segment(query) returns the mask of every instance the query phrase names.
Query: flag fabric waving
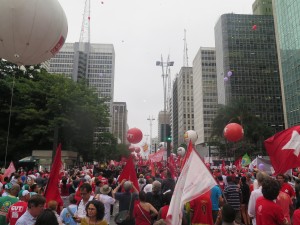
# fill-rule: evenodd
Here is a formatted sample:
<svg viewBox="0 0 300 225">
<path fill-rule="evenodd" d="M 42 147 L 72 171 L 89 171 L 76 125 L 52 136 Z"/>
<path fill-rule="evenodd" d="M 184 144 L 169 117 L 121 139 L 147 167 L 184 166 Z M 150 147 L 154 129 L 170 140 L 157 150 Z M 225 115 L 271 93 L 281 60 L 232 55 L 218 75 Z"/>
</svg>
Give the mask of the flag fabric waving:
<svg viewBox="0 0 300 225">
<path fill-rule="evenodd" d="M 130 180 L 139 192 L 139 188 L 138 181 L 136 173 L 135 168 L 133 161 L 132 156 L 129 156 L 129 157 L 126 164 L 123 169 L 118 179 L 118 180 L 120 183 L 123 179 Z"/>
<path fill-rule="evenodd" d="M 182 217 L 183 216 L 182 212 L 184 204 L 196 198 L 205 193 L 217 184 L 215 180 L 210 172 L 204 164 L 197 152 L 193 148 L 181 172 L 177 182 L 175 188 L 170 205 L 167 216 L 167 224 L 172 225 L 181 225 Z M 193 144 L 189 143 L 189 148 Z"/>
<path fill-rule="evenodd" d="M 52 164 L 48 182 L 45 190 L 45 194 L 44 195 L 46 199 L 46 203 L 47 203 L 52 200 L 58 201 L 57 202 L 59 206 L 63 205 L 63 202 L 61 198 L 59 188 L 59 184 L 61 172 L 62 169 L 63 171 L 63 164 L 61 160 L 61 144 L 59 144 L 56 150 L 56 154 L 54 160 Z"/>
<path fill-rule="evenodd" d="M 241 164 L 243 165 L 241 166 L 248 166 L 251 162 L 251 160 L 247 153 L 243 155 Z"/>
<path fill-rule="evenodd" d="M 300 127 L 299 125 L 287 129 L 280 132 L 271 137 L 264 141 L 265 147 L 270 157 L 271 163 L 275 171 L 275 175 L 280 173 L 284 174 L 288 169 L 295 168 L 300 166 L 300 160 L 299 156 L 300 150 Z"/>
<path fill-rule="evenodd" d="M 193 150 L 193 146 L 191 140 L 190 140 L 186 154 L 184 156 L 183 161 L 182 159 L 181 170 L 182 170 L 186 162 L 186 160 L 187 162 L 189 158 L 191 153 Z"/>
<path fill-rule="evenodd" d="M 13 162 L 11 161 L 9 166 L 5 171 L 3 175 L 4 179 L 6 177 L 10 177 L 12 173 L 14 173 L 16 170 Z"/>
</svg>

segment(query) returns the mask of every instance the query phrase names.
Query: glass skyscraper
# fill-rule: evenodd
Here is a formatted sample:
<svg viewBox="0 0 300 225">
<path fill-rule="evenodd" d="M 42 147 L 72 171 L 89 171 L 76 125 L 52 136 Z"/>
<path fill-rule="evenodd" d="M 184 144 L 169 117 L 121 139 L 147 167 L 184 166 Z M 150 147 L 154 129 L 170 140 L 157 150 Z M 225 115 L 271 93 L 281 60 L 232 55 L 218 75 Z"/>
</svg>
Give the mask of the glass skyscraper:
<svg viewBox="0 0 300 225">
<path fill-rule="evenodd" d="M 283 105 L 285 126 L 289 127 L 300 124 L 300 21 L 300 0 L 273 0 L 273 12 L 274 16 L 277 45 L 281 83 L 282 87 Z"/>
<path fill-rule="evenodd" d="M 273 16 L 261 15 L 224 14 L 220 18 L 215 27 L 217 77 L 218 91 L 218 102 L 221 104 L 226 104 L 239 99 L 246 102 L 251 113 L 262 119 L 267 126 L 273 127 L 274 131 L 282 130 L 284 125 L 280 81 L 276 46 Z"/>
</svg>

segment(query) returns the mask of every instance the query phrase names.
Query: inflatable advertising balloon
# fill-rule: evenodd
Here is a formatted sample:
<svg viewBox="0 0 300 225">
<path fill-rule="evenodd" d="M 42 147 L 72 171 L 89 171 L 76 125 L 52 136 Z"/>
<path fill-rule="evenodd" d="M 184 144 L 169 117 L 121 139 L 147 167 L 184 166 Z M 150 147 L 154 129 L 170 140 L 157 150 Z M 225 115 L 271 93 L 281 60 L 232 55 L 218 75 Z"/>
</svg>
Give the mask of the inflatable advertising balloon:
<svg viewBox="0 0 300 225">
<path fill-rule="evenodd" d="M 39 64 L 53 57 L 60 49 L 66 40 L 68 28 L 66 15 L 58 0 L 44 0 L 40 1 L 32 0 L 2 0 L 0 10 L 0 57 L 18 65 L 34 65 Z"/>
<path fill-rule="evenodd" d="M 183 147 L 179 147 L 177 150 L 177 154 L 180 156 L 184 156 L 185 154 L 185 149 Z"/>
<path fill-rule="evenodd" d="M 128 130 L 127 133 L 127 139 L 129 143 L 136 144 L 140 142 L 142 140 L 143 136 L 142 131 L 140 129 L 136 128 L 132 128 Z"/>
<path fill-rule="evenodd" d="M 193 145 L 194 143 L 195 145 L 196 140 L 197 142 L 198 136 L 196 132 L 197 131 L 191 130 L 187 130 L 189 131 L 186 131 L 184 135 L 184 139 L 186 143 L 189 143 L 190 139 Z"/>
<path fill-rule="evenodd" d="M 242 139 L 244 135 L 244 133 L 243 129 L 241 125 L 236 123 L 229 123 L 224 129 L 223 133 L 225 138 L 229 141 L 234 142 L 236 142 Z"/>
</svg>

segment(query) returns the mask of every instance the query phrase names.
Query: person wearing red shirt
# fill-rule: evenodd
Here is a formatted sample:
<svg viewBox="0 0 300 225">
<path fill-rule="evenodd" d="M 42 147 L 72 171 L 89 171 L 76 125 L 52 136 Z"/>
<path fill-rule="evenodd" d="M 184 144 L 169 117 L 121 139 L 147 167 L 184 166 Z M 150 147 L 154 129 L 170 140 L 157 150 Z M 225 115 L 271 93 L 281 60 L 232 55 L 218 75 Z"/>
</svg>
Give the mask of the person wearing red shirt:
<svg viewBox="0 0 300 225">
<path fill-rule="evenodd" d="M 163 200 L 164 206 L 160 208 L 159 213 L 158 211 L 158 216 L 157 220 L 162 219 L 166 219 L 169 207 L 172 197 L 173 193 L 170 191 L 164 194 L 163 195 Z"/>
<path fill-rule="evenodd" d="M 291 223 L 291 217 L 290 219 L 291 212 L 293 209 L 293 203 L 289 195 L 288 194 L 281 191 L 280 191 L 277 197 L 276 202 L 282 209 L 284 214 L 285 218 L 287 218 L 288 222 Z"/>
<path fill-rule="evenodd" d="M 281 187 L 280 191 L 284 192 L 290 196 L 292 200 L 295 196 L 295 192 L 292 186 L 289 184 L 286 176 L 282 174 L 278 174 L 276 177 L 277 181 L 279 182 Z"/>
<path fill-rule="evenodd" d="M 274 200 L 278 197 L 280 187 L 279 183 L 275 180 L 274 180 L 270 178 L 264 181 L 262 185 L 262 192 L 263 196 L 259 197 L 256 202 L 255 210 L 256 214 L 256 224 L 259 225 L 284 225 L 289 224 L 287 219 L 284 216 L 283 210 L 282 210 L 280 206 L 276 204 L 273 200 Z"/>
<path fill-rule="evenodd" d="M 211 192 L 209 191 L 195 199 L 190 202 L 191 212 L 191 219 L 192 225 L 197 224 L 213 225 L 212 208 L 212 204 L 210 196 L 211 196 Z"/>
<path fill-rule="evenodd" d="M 10 206 L 10 207 L 6 216 L 7 223 L 8 223 L 11 225 L 15 225 L 17 221 L 26 211 L 27 207 L 27 203 L 30 198 L 30 192 L 27 190 L 21 190 L 18 195 L 19 199 L 19 201 Z"/>
</svg>

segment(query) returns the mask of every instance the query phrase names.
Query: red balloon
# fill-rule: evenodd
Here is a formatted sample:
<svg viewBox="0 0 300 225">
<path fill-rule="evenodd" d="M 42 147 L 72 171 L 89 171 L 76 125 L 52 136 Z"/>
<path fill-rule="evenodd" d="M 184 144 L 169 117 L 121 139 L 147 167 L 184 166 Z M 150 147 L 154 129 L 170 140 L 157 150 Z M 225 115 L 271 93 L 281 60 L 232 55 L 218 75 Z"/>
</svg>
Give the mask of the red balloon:
<svg viewBox="0 0 300 225">
<path fill-rule="evenodd" d="M 257 25 L 253 25 L 252 28 L 252 30 L 257 30 Z"/>
<path fill-rule="evenodd" d="M 243 129 L 241 125 L 236 123 L 231 123 L 227 125 L 226 126 L 223 132 L 224 136 L 227 140 L 232 142 L 236 142 L 242 139 L 244 135 L 244 133 Z"/>
<path fill-rule="evenodd" d="M 135 147 L 135 150 L 133 150 L 137 153 L 139 153 L 141 151 L 140 147 Z"/>
<path fill-rule="evenodd" d="M 129 146 L 128 150 L 131 152 L 134 152 L 135 151 L 135 147 L 133 146 Z"/>
<path fill-rule="evenodd" d="M 128 130 L 127 133 L 127 139 L 129 143 L 136 144 L 140 142 L 142 140 L 143 136 L 142 131 L 140 129 L 136 128 L 132 128 Z"/>
</svg>

